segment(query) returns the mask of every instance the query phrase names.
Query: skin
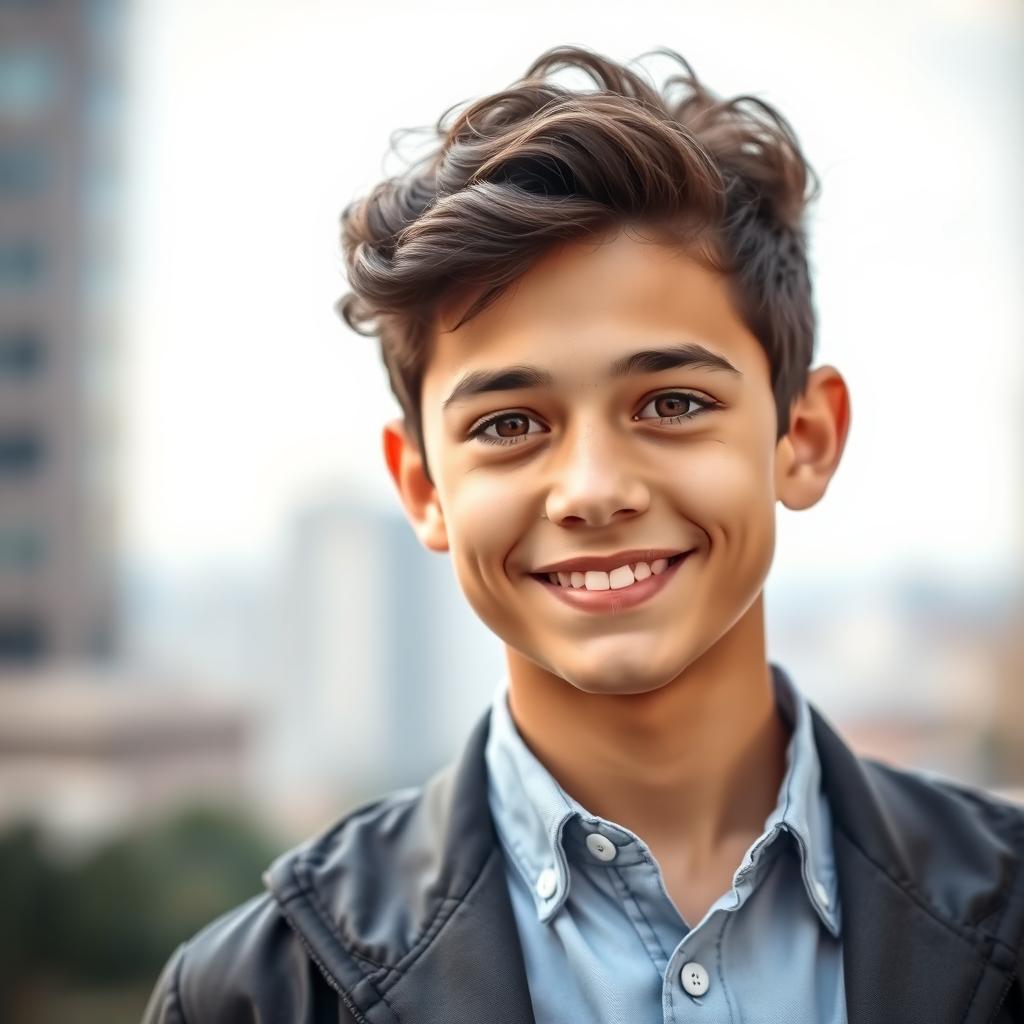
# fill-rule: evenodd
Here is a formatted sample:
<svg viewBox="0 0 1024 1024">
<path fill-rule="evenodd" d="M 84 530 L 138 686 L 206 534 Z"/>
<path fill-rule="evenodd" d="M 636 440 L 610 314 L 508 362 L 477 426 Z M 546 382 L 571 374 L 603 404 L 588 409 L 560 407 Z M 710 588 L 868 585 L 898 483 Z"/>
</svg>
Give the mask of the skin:
<svg viewBox="0 0 1024 1024">
<path fill-rule="evenodd" d="M 421 394 L 425 445 L 433 485 L 399 419 L 384 425 L 383 444 L 387 465 L 415 534 L 430 551 L 449 552 L 459 584 L 472 608 L 505 645 L 513 720 L 528 746 L 564 788 L 588 810 L 631 829 L 648 843 L 661 868 L 669 894 L 685 919 L 694 924 L 723 892 L 778 799 L 789 733 L 776 711 L 765 647 L 763 586 L 774 555 L 776 502 L 796 511 L 819 502 L 842 456 L 850 420 L 849 390 L 831 365 L 812 369 L 806 392 L 791 404 L 790 430 L 778 443 L 768 357 L 735 309 L 726 278 L 680 250 L 622 229 L 550 250 L 493 305 L 455 332 L 456 309 L 440 314 Z M 528 574 L 543 565 L 576 556 L 650 547 L 694 550 L 662 591 L 636 607 L 598 614 L 570 608 Z M 726 357 L 743 376 L 691 366 L 613 380 L 607 366 L 625 353 L 693 341 Z M 465 372 L 532 364 L 553 373 L 555 386 L 486 393 L 444 410 L 441 405 Z M 518 439 L 502 447 L 470 437 L 471 429 L 500 412 L 509 417 L 485 430 L 489 436 Z M 673 424 L 667 417 L 688 412 L 695 416 Z"/>
</svg>

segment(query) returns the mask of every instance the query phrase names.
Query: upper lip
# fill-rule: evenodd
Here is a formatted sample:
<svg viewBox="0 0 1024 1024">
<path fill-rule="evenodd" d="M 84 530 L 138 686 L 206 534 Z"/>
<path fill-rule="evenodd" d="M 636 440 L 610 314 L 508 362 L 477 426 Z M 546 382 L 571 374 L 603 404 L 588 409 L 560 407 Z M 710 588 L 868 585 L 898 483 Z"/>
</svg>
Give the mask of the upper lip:
<svg viewBox="0 0 1024 1024">
<path fill-rule="evenodd" d="M 648 548 L 646 549 L 630 549 L 606 555 L 584 555 L 549 564 L 532 570 L 535 574 L 558 572 L 567 572 L 592 570 L 609 572 L 614 569 L 627 564 L 631 565 L 641 561 L 649 563 L 660 558 L 669 558 L 689 549 Z"/>
</svg>

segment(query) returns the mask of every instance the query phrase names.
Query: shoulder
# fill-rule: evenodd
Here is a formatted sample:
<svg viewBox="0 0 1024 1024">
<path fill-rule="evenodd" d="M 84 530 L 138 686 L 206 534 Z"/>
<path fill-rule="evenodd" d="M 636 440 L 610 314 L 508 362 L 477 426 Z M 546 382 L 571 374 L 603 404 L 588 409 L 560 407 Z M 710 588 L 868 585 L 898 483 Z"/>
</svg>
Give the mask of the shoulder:
<svg viewBox="0 0 1024 1024">
<path fill-rule="evenodd" d="M 985 903 L 996 904 L 1014 894 L 1020 883 L 1024 858 L 1024 806 L 973 785 L 933 772 L 895 765 L 854 752 L 818 711 L 812 707 L 812 718 L 822 774 L 822 784 L 830 806 L 835 834 L 905 889 L 913 889 L 953 920 L 976 921 Z"/>
<path fill-rule="evenodd" d="M 313 1008 L 330 1006 L 324 1019 L 343 1024 L 351 1020 L 327 986 L 297 928 L 285 913 L 289 900 L 295 898 L 286 879 L 293 879 L 310 858 L 320 860 L 327 851 L 361 845 L 395 827 L 396 821 L 415 804 L 419 791 L 401 790 L 361 805 L 330 826 L 280 855 L 263 877 L 269 889 L 219 916 L 182 944 L 169 957 L 151 995 L 142 1024 L 252 1024 L 266 1020 L 287 1020 L 295 1024 L 321 1020 Z"/>
<path fill-rule="evenodd" d="M 456 904 L 449 897 L 473 874 L 488 851 L 489 831 L 480 827 L 480 781 L 474 772 L 463 772 L 460 781 L 455 762 L 443 767 L 422 785 L 394 790 L 354 808 L 330 826 L 280 855 L 263 874 L 266 891 L 218 917 L 173 952 L 153 991 L 142 1024 L 237 1024 L 284 1020 L 297 1024 L 348 1024 L 354 1019 L 345 1008 L 351 1004 L 344 995 L 365 985 L 367 965 L 396 963 L 423 934 L 427 922 L 435 921 Z M 482 768 L 482 725 L 462 763 Z M 446 856 L 454 844 L 461 852 L 454 870 Z"/>
<path fill-rule="evenodd" d="M 870 836 L 847 834 L 852 840 L 906 890 L 911 892 L 946 919 L 982 931 L 997 930 L 1008 907 L 1012 917 L 1024 907 L 1024 805 L 979 787 L 934 772 L 895 766 L 870 758 L 859 758 L 887 839 L 885 845 L 872 843 Z"/>
<path fill-rule="evenodd" d="M 966 853 L 972 846 L 998 849 L 1024 856 L 1024 805 L 997 793 L 933 771 L 894 766 L 872 758 L 861 757 L 861 762 L 883 807 L 911 825 L 915 824 L 933 833 L 934 841 L 948 835 L 949 825 L 957 825 L 967 832 L 958 836 L 958 846 Z"/>
<path fill-rule="evenodd" d="M 966 940 L 981 954 L 998 947 L 1000 958 L 1018 963 L 1024 936 L 1024 806 L 990 792 L 940 774 L 890 764 L 855 752 L 812 705 L 812 720 L 822 773 L 822 786 L 830 808 L 842 899 L 856 905 L 860 894 L 869 890 L 879 897 L 886 891 L 904 902 L 905 915 L 923 911 L 929 920 Z"/>
<path fill-rule="evenodd" d="M 302 1007 L 308 1004 L 312 979 L 303 964 L 306 954 L 270 894 L 261 894 L 223 914 L 177 948 L 169 959 L 153 991 L 144 1018 L 144 1024 L 200 1024 L 207 1021 L 228 1024 L 251 1024 L 262 1019 L 306 1021 Z"/>
<path fill-rule="evenodd" d="M 907 863 L 914 865 L 903 884 L 913 887 L 926 902 L 1005 949 L 1012 977 L 993 1022 L 1024 1020 L 1024 805 L 999 794 L 929 770 L 898 768 L 864 758 L 865 768 L 885 797 L 885 807 L 906 822 L 900 834 L 906 846 Z"/>
</svg>

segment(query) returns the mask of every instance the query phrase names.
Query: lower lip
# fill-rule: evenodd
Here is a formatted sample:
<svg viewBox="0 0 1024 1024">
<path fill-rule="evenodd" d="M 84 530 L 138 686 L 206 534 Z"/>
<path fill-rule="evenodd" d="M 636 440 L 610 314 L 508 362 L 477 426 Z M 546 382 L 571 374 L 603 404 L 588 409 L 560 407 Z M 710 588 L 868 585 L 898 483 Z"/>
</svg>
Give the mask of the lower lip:
<svg viewBox="0 0 1024 1024">
<path fill-rule="evenodd" d="M 633 607 L 651 598 L 662 590 L 680 567 L 685 563 L 693 552 L 689 551 L 675 563 L 657 575 L 653 575 L 628 587 L 616 590 L 593 591 L 582 588 L 575 589 L 562 587 L 544 579 L 532 578 L 568 605 L 581 610 L 593 612 L 616 612 Z"/>
</svg>

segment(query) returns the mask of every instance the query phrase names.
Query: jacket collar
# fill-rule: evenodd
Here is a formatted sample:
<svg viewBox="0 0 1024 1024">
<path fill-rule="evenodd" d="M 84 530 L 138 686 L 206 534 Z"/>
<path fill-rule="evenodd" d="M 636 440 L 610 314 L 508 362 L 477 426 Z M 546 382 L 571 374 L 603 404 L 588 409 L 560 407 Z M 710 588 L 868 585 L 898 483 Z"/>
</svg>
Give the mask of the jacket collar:
<svg viewBox="0 0 1024 1024">
<path fill-rule="evenodd" d="M 592 814 L 567 793 L 527 746 L 516 726 L 508 706 L 508 676 L 503 675 L 496 687 L 491 704 L 490 729 L 484 753 L 488 768 L 490 808 L 505 856 L 512 862 L 533 898 L 539 922 L 550 923 L 568 898 L 573 851 L 579 849 L 579 836 L 595 829 L 611 836 L 624 833 L 639 841 L 627 828 Z M 752 845 L 753 857 L 736 871 L 751 869 L 772 837 L 784 829 L 796 838 L 795 848 L 786 848 L 799 858 L 805 896 L 827 929 L 834 935 L 840 934 L 840 917 L 828 801 L 820 790 L 821 775 L 808 703 L 786 674 L 773 665 L 771 675 L 777 709 L 790 734 L 786 755 L 786 767 L 774 809 L 767 817 L 762 835 Z M 557 883 L 553 893 L 538 894 L 536 882 L 543 868 L 553 864 Z M 567 837 L 576 832 L 575 843 Z"/>
<path fill-rule="evenodd" d="M 263 877 L 278 905 L 322 972 L 358 1020 L 376 1024 L 478 1024 L 534 1024 L 527 982 L 505 876 L 504 861 L 488 807 L 485 751 L 490 711 L 474 727 L 458 761 L 415 790 L 402 791 L 358 810 L 321 835 L 278 858 Z M 824 787 L 833 811 L 833 839 L 843 921 L 843 958 L 849 1024 L 864 1024 L 886 1018 L 977 1024 L 989 1020 L 1012 980 L 1024 931 L 1024 873 L 1020 869 L 1020 811 L 954 786 L 942 786 L 856 757 L 813 706 L 809 705 Z M 1005 840 L 1017 828 L 1016 846 Z"/>
<path fill-rule="evenodd" d="M 849 1024 L 909 1019 L 970 1024 L 989 1022 L 1013 980 L 1024 935 L 1024 871 L 1020 870 L 1024 838 L 1021 809 L 955 783 L 936 784 L 913 772 L 897 770 L 855 755 L 813 706 L 812 717 L 825 787 L 833 812 L 835 854 L 843 914 L 843 961 Z M 1017 832 L 1013 847 L 1006 839 Z"/>
</svg>

